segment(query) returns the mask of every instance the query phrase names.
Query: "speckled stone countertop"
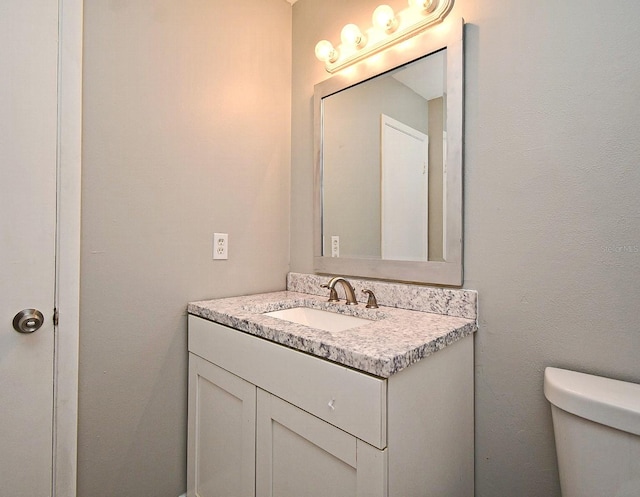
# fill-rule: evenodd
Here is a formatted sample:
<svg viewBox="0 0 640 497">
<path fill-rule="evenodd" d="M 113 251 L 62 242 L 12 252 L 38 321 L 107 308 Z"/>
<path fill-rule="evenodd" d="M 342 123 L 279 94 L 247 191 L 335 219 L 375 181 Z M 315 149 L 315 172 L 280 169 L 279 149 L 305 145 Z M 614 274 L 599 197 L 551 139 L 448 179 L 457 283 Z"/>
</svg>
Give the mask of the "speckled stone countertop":
<svg viewBox="0 0 640 497">
<path fill-rule="evenodd" d="M 327 297 L 292 291 L 284 291 L 196 302 L 188 304 L 189 313 L 292 348 L 380 377 L 388 377 L 466 336 L 478 330 L 475 318 L 475 292 L 461 291 L 472 294 L 473 301 L 474 319 L 392 307 L 381 306 L 377 309 L 366 309 L 364 305 L 348 306 L 343 303 L 327 303 Z M 264 315 L 263 313 L 300 306 L 319 309 L 371 319 L 370 323 L 340 332 L 329 332 Z M 288 287 L 293 286 L 289 276 Z"/>
</svg>

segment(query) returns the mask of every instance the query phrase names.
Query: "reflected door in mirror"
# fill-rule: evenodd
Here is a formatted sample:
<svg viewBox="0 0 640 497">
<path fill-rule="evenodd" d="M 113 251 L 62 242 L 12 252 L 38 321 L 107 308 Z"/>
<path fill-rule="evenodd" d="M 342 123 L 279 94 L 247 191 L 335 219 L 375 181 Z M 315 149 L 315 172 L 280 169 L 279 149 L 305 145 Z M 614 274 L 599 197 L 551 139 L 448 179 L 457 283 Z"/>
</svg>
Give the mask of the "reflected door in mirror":
<svg viewBox="0 0 640 497">
<path fill-rule="evenodd" d="M 387 116 L 381 115 L 381 255 L 383 259 L 423 261 L 428 259 L 428 135 Z"/>
</svg>

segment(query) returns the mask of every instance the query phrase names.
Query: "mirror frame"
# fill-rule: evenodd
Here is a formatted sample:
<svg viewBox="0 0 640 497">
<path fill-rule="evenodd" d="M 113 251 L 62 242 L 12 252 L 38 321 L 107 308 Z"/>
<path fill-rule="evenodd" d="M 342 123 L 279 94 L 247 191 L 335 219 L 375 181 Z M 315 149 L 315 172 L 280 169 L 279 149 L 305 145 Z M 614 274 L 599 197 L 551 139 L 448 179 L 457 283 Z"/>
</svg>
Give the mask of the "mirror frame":
<svg viewBox="0 0 640 497">
<path fill-rule="evenodd" d="M 432 27 L 403 42 L 334 75 L 314 86 L 314 272 L 324 274 L 337 274 L 361 277 L 452 286 L 461 286 L 463 282 L 463 180 L 463 155 L 464 63 L 463 44 L 464 22 L 461 18 L 454 18 Z M 447 127 L 447 173 L 445 209 L 447 213 L 445 242 L 446 250 L 446 261 L 408 261 L 339 257 L 326 257 L 322 255 L 322 200 L 323 196 L 322 183 L 322 99 L 326 97 L 443 49 L 447 49 L 446 63 L 447 91 L 446 117 Z"/>
</svg>

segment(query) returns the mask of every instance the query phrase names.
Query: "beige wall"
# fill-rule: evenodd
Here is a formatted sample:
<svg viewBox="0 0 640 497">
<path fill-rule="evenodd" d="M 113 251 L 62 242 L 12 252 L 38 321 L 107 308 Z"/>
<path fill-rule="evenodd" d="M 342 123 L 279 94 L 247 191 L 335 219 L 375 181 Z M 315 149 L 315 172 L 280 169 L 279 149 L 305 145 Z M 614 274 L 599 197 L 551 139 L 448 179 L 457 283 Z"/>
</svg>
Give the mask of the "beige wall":
<svg viewBox="0 0 640 497">
<path fill-rule="evenodd" d="M 185 305 L 191 300 L 283 289 L 289 261 L 291 6 L 282 0 L 97 0 L 85 2 L 81 323 L 79 441 L 79 497 L 176 497 L 186 490 L 186 400 L 187 366 Z M 211 261 L 213 231 L 229 232 L 229 261 Z"/>
<path fill-rule="evenodd" d="M 638 359 L 640 341 L 637 314 L 640 303 L 640 195 L 640 141 L 638 135 L 640 68 L 638 61 L 640 2 L 627 0 L 605 4 L 592 0 L 510 2 L 494 0 L 456 0 L 451 15 L 466 18 L 465 146 L 465 287 L 479 290 L 480 330 L 476 337 L 476 496 L 481 497 L 560 497 L 550 414 L 542 391 L 543 367 L 554 365 L 640 382 Z M 314 44 L 325 37 L 337 43 L 341 27 L 351 21 L 367 27 L 378 0 L 299 0 L 293 7 L 291 266 L 294 271 L 312 272 L 313 85 L 329 76 L 313 55 Z M 388 3 L 399 10 L 406 4 L 395 0 Z"/>
</svg>

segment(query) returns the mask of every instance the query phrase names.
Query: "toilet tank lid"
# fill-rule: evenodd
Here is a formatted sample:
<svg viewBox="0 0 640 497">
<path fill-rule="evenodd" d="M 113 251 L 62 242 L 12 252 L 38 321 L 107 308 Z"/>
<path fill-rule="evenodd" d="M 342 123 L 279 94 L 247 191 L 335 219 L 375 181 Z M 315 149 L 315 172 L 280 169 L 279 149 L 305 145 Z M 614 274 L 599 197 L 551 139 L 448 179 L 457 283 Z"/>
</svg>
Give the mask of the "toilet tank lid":
<svg viewBox="0 0 640 497">
<path fill-rule="evenodd" d="M 544 393 L 549 402 L 566 411 L 584 418 L 627 432 L 640 435 L 640 384 L 626 382 L 547 366 L 545 370 L 544 385 Z"/>
</svg>

